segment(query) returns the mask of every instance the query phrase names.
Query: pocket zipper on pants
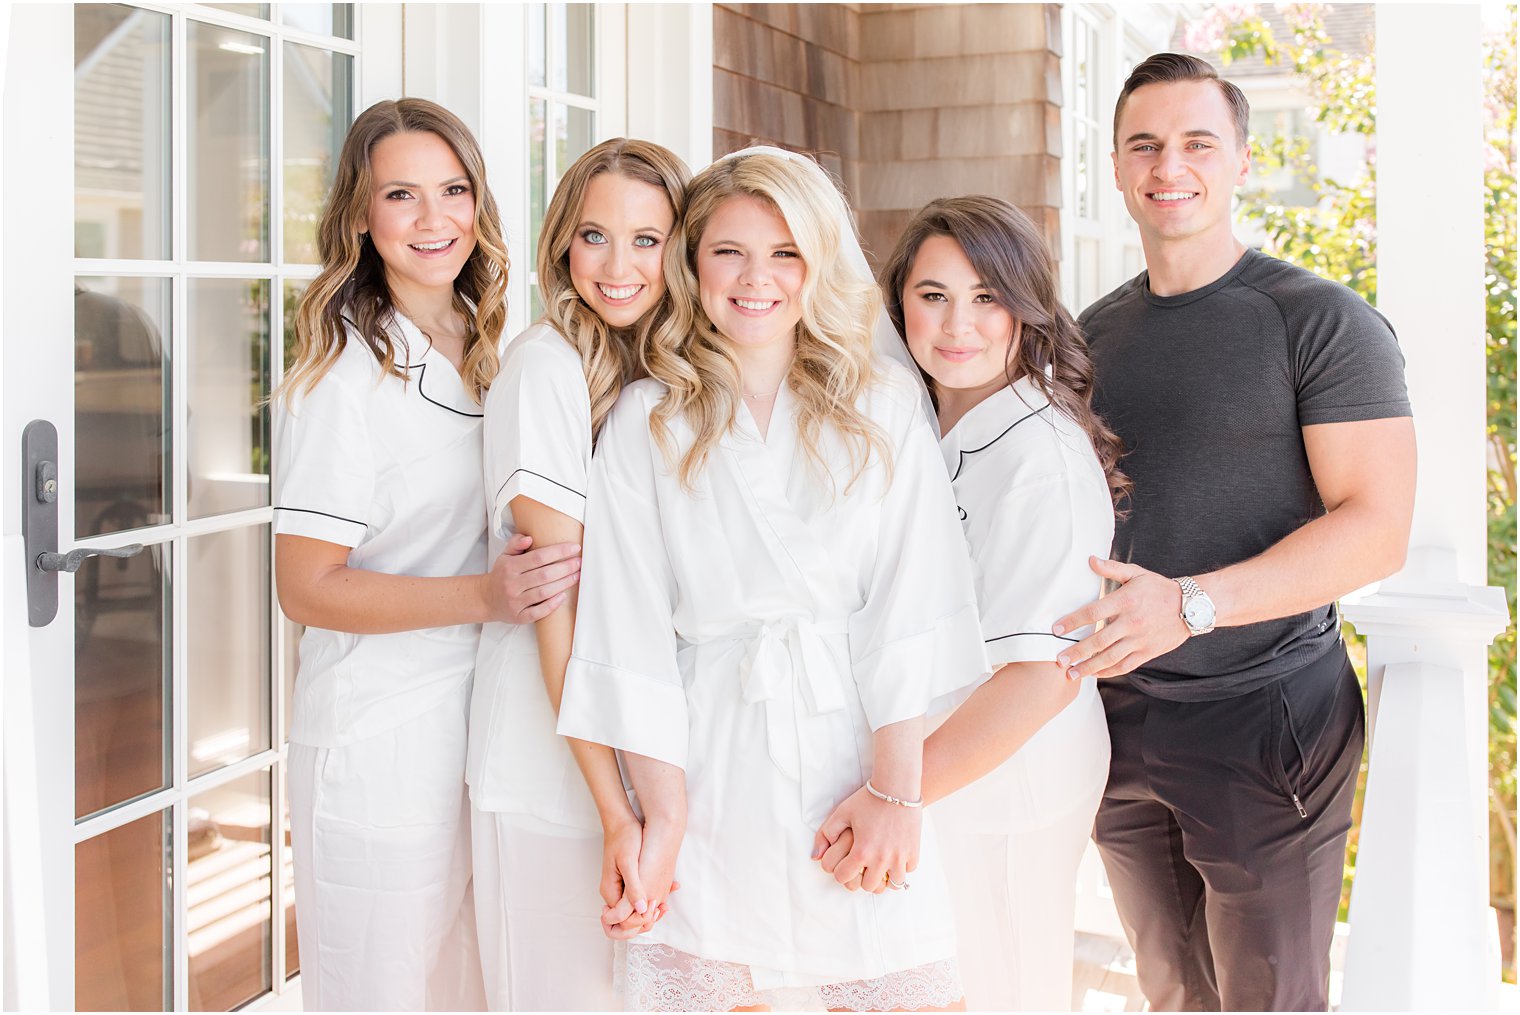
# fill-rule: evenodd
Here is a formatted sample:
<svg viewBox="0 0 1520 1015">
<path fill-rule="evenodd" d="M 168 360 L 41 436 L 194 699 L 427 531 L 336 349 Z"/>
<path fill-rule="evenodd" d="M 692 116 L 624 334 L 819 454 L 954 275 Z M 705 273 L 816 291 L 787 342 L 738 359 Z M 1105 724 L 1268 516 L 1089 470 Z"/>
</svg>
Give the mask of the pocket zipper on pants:
<svg viewBox="0 0 1520 1015">
<path fill-rule="evenodd" d="M 1309 760 L 1303 748 L 1296 731 L 1290 705 L 1285 690 L 1282 694 L 1283 707 L 1286 717 L 1286 723 L 1300 757 L 1300 774 L 1299 778 L 1301 781 L 1309 765 Z M 1291 801 L 1295 807 L 1301 820 L 1308 817 L 1307 811 L 1300 799 L 1297 790 L 1297 786 L 1289 786 L 1289 794 Z"/>
</svg>

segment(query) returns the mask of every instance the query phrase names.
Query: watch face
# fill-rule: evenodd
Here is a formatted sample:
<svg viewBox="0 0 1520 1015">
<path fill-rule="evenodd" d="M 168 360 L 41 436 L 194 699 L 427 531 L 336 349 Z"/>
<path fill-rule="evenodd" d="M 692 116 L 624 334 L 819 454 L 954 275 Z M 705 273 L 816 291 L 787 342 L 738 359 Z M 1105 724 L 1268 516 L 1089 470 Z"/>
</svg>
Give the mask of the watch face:
<svg viewBox="0 0 1520 1015">
<path fill-rule="evenodd" d="M 1214 621 L 1214 609 L 1211 602 L 1203 596 L 1193 597 L 1183 608 L 1183 617 L 1189 626 L 1196 629 L 1209 627 Z"/>
</svg>

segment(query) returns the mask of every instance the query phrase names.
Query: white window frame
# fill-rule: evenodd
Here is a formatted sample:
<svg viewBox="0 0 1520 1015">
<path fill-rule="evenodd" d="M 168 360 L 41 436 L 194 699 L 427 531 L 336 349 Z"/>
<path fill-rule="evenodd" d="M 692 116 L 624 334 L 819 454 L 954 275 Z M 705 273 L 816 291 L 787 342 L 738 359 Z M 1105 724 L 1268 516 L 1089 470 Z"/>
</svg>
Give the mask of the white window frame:
<svg viewBox="0 0 1520 1015">
<path fill-rule="evenodd" d="M 514 269 L 509 280 L 509 334 L 515 337 L 532 322 L 533 297 L 537 286 L 537 251 L 528 247 L 534 224 L 531 211 L 532 153 L 527 143 L 532 101 L 558 104 L 587 111 L 593 114 L 592 144 L 626 134 L 627 92 L 626 52 L 627 42 L 627 4 L 592 4 L 594 47 L 593 95 L 557 90 L 550 86 L 557 46 L 562 42 L 554 34 L 555 19 L 548 14 L 554 4 L 524 4 L 521 10 L 522 67 L 520 111 L 522 128 L 515 158 L 522 185 L 515 190 L 511 213 L 504 210 L 504 218 L 516 224 L 512 254 Z M 545 85 L 533 84 L 528 60 L 530 7 L 545 7 Z M 567 166 L 555 165 L 553 144 L 545 144 L 545 206 Z"/>
<path fill-rule="evenodd" d="M 1166 48 L 1179 13 L 1179 5 L 1145 4 L 1063 4 L 1061 14 L 1064 96 L 1062 115 L 1063 156 L 1062 189 L 1064 212 L 1061 234 L 1062 297 L 1075 315 L 1086 307 L 1079 305 L 1113 290 L 1144 267 L 1139 233 L 1106 169 L 1099 172 L 1103 179 L 1097 189 L 1096 216 L 1077 218 L 1075 154 L 1078 134 L 1085 122 L 1071 106 L 1075 95 L 1075 31 L 1079 24 L 1092 28 L 1097 38 L 1097 80 L 1086 83 L 1097 96 L 1096 109 L 1105 116 L 1099 123 L 1100 151 L 1112 152 L 1111 112 L 1122 85 L 1137 58 Z M 1074 269 L 1078 238 L 1098 243 L 1098 279 L 1093 292 L 1078 294 Z"/>
</svg>

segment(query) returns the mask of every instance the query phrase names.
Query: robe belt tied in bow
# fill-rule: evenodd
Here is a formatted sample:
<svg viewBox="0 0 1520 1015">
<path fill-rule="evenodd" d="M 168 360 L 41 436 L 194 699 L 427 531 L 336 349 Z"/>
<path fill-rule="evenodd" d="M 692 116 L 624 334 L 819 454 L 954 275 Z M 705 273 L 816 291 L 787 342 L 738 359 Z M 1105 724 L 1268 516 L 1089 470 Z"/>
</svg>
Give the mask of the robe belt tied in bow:
<svg viewBox="0 0 1520 1015">
<path fill-rule="evenodd" d="M 750 640 L 740 667 L 740 685 L 745 702 L 765 706 L 768 754 L 777 768 L 791 779 L 800 781 L 802 771 L 807 767 L 801 755 L 810 747 L 800 728 L 807 714 L 817 716 L 845 708 L 848 683 L 843 667 L 848 666 L 847 642 L 831 647 L 828 641 L 846 638 L 848 631 L 847 621 L 816 622 L 805 618 L 789 617 L 761 622 Z"/>
</svg>

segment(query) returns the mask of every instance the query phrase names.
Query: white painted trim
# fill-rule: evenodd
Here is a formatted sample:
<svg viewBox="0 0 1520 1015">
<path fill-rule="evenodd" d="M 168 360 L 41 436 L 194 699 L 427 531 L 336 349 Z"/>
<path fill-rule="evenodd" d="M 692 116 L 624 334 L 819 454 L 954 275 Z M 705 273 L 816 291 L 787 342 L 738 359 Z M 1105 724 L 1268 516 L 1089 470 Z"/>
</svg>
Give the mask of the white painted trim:
<svg viewBox="0 0 1520 1015">
<path fill-rule="evenodd" d="M 1380 5 L 1376 10 L 1379 308 L 1400 334 L 1420 461 L 1408 561 L 1401 572 L 1343 611 L 1368 638 L 1370 762 L 1350 920 L 1342 1010 L 1496 1009 L 1499 1001 L 1498 957 L 1489 902 L 1487 749 L 1488 643 L 1509 621 L 1504 590 L 1486 587 L 1486 398 L 1483 282 L 1482 17 L 1478 5 Z"/>
<path fill-rule="evenodd" d="M 300 1012 L 304 1010 L 302 999 L 301 979 L 299 975 L 281 986 L 277 982 L 275 991 L 267 992 L 238 1010 L 248 1012 Z M 283 926 L 283 913 L 277 913 L 277 921 Z"/>
<path fill-rule="evenodd" d="M 628 93 L 627 134 L 665 145 L 683 158 L 694 172 L 704 168 L 712 159 L 713 105 L 713 19 L 711 3 L 685 4 L 630 4 L 627 9 L 627 52 L 636 56 L 627 64 Z"/>
<path fill-rule="evenodd" d="M 281 752 L 276 749 L 267 749 L 233 764 L 204 774 L 186 782 L 179 788 L 164 788 L 81 821 L 74 828 L 74 843 L 79 843 L 121 827 L 148 815 L 168 809 L 184 799 L 271 766 L 281 759 Z"/>
<path fill-rule="evenodd" d="M 527 326 L 530 277 L 534 253 L 527 248 L 529 184 L 527 150 L 528 124 L 527 89 L 528 35 L 528 11 L 526 5 L 490 5 L 482 8 L 479 34 L 481 51 L 489 56 L 482 61 L 481 91 L 490 96 L 478 136 L 490 177 L 490 187 L 497 203 L 509 257 L 507 339 Z"/>
<path fill-rule="evenodd" d="M 72 278 L 63 267 L 73 263 L 72 229 L 59 229 L 56 204 L 37 200 L 37 194 L 72 195 L 74 187 L 73 140 L 73 9 L 68 5 L 20 4 L 9 7 L 0 163 L 7 189 L 0 193 L 3 220 L 3 318 L 0 322 L 0 385 L 4 388 L 0 489 L 4 536 L 20 533 L 20 436 L 27 421 L 48 418 L 59 430 L 61 495 L 72 494 L 74 429 L 72 376 L 73 366 Z M 29 669 L 5 668 L 6 779 L 28 778 L 37 789 L 35 816 L 15 813 L 16 799 L 5 799 L 5 819 L 13 847 L 7 851 L 6 936 L 29 935 L 42 958 L 23 970 L 12 967 L 6 979 L 7 1004 L 19 992 L 61 1010 L 74 1009 L 74 853 L 60 844 L 69 842 L 73 823 L 73 616 L 67 605 L 49 627 L 33 629 L 9 620 L 18 609 L 25 618 L 25 605 L 6 596 L 7 625 L 24 639 Z M 19 822 L 29 822 L 42 844 L 34 864 L 15 866 L 27 857 L 14 851 Z M 41 894 L 41 912 L 16 912 L 14 906 L 29 900 L 15 891 L 18 882 L 34 886 Z M 7 572 L 25 573 L 18 542 L 5 540 Z M 60 533 L 73 533 L 73 507 L 61 504 Z M 14 725 L 24 721 L 35 734 L 30 752 Z M 62 579 L 59 596 L 66 603 L 72 592 L 72 579 Z M 6 940 L 6 961 L 13 959 L 11 941 Z M 39 158 L 39 151 L 61 157 Z"/>
<path fill-rule="evenodd" d="M 381 99 L 393 99 L 403 96 L 405 58 L 403 42 L 403 5 L 396 3 L 355 4 L 358 23 L 354 34 L 360 41 L 360 64 L 356 69 L 355 115 Z"/>
<path fill-rule="evenodd" d="M 1065 4 L 1061 10 L 1063 91 L 1062 120 L 1062 160 L 1061 283 L 1063 299 L 1073 313 L 1079 313 L 1087 302 L 1115 289 L 1135 273 L 1126 266 L 1127 254 L 1133 251 L 1142 259 L 1139 234 L 1112 179 L 1111 146 L 1112 127 L 1111 112 L 1127 72 L 1129 50 L 1152 51 L 1164 50 L 1177 16 L 1175 5 L 1149 4 L 1123 5 L 1091 4 Z M 1075 33 L 1080 23 L 1096 33 L 1096 49 L 1093 59 L 1097 72 L 1086 85 L 1096 97 L 1095 120 L 1075 112 Z M 1096 125 L 1097 139 L 1093 171 L 1098 177 L 1090 216 L 1077 218 L 1075 156 L 1078 131 L 1089 129 L 1088 122 Z M 1097 270 L 1092 291 L 1083 294 L 1076 290 L 1077 238 L 1097 241 Z"/>
<path fill-rule="evenodd" d="M 596 137 L 597 142 L 614 137 L 627 136 L 627 119 L 629 95 L 627 72 L 629 57 L 627 34 L 629 4 L 600 3 L 596 9 L 596 54 L 595 99 L 597 112 Z M 575 102 L 571 96 L 556 101 Z"/>
</svg>

